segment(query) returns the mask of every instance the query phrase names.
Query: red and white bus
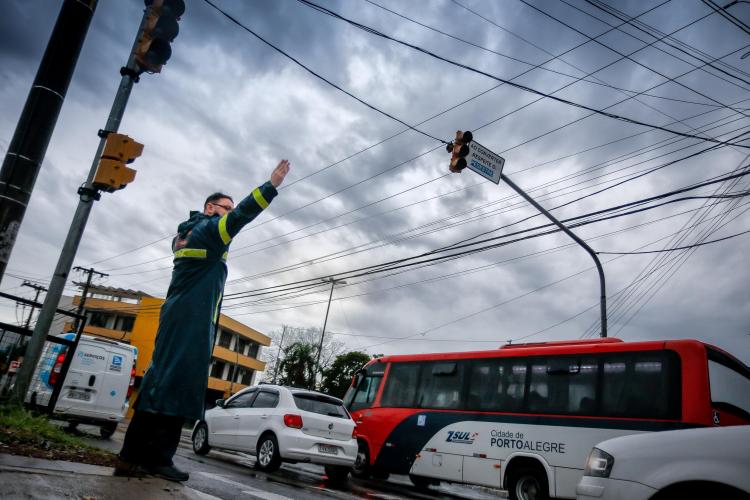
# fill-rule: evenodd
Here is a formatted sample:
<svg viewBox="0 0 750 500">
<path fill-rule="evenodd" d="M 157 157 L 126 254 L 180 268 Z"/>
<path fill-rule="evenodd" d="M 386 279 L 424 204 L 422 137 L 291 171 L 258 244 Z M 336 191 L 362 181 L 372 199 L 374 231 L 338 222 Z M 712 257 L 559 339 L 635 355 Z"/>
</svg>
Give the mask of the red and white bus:
<svg viewBox="0 0 750 500">
<path fill-rule="evenodd" d="M 425 487 L 442 480 L 508 489 L 512 499 L 573 498 L 590 449 L 598 442 L 625 434 L 692 427 L 750 424 L 750 368 L 719 348 L 694 340 L 627 342 L 617 339 L 588 340 L 511 345 L 488 351 L 387 356 L 371 360 L 356 376 L 344 399 L 354 419 L 360 450 L 355 476 L 385 478 L 389 473 L 408 474 L 417 487 Z"/>
</svg>

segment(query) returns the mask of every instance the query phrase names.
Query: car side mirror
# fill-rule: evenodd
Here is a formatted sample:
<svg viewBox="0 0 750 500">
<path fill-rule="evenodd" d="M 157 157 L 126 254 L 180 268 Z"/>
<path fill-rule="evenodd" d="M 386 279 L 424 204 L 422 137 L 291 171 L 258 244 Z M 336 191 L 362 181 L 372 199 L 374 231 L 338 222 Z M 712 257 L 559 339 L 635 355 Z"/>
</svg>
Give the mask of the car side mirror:
<svg viewBox="0 0 750 500">
<path fill-rule="evenodd" d="M 225 400 L 223 399 L 217 399 L 215 402 L 216 406 L 222 408 L 224 408 L 225 404 Z"/>
</svg>

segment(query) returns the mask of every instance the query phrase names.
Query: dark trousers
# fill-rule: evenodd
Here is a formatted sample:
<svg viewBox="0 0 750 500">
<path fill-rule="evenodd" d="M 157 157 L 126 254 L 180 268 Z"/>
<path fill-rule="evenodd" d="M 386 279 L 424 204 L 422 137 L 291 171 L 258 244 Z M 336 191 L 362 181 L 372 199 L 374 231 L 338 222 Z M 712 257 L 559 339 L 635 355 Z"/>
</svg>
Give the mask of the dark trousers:
<svg viewBox="0 0 750 500">
<path fill-rule="evenodd" d="M 120 458 L 127 462 L 146 465 L 160 465 L 169 466 L 173 465 L 172 458 L 176 452 L 180 439 L 182 427 L 185 421 L 184 417 L 178 417 L 136 410 L 127 430 L 123 446 L 120 452 Z"/>
</svg>

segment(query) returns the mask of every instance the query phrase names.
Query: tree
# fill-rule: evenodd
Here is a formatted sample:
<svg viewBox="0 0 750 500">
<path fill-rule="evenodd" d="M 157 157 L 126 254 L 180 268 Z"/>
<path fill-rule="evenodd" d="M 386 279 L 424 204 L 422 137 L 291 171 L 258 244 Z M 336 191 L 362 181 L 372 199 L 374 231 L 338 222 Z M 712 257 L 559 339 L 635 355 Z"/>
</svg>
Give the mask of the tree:
<svg viewBox="0 0 750 500">
<path fill-rule="evenodd" d="M 297 343 L 307 344 L 313 347 L 313 362 L 315 357 L 320 340 L 322 329 L 318 328 L 292 327 L 285 324 L 283 327 L 270 333 L 271 345 L 264 350 L 263 359 L 267 365 L 263 378 L 264 382 L 273 382 L 275 377 L 277 383 L 282 383 L 282 376 L 281 363 L 286 355 L 287 347 Z M 336 340 L 333 335 L 327 334 L 324 338 L 323 346 L 320 358 L 320 365 L 323 370 L 329 366 L 336 357 L 344 351 L 344 344 Z M 279 370 L 278 377 L 276 373 L 277 365 L 277 358 L 279 361 L 278 366 Z M 281 345 L 281 352 L 278 351 Z"/>
<path fill-rule="evenodd" d="M 301 342 L 295 342 L 283 350 L 283 359 L 280 363 L 279 368 L 279 378 L 278 382 L 282 385 L 287 385 L 296 387 L 307 388 L 311 386 L 311 382 L 314 375 L 315 357 L 316 347 L 310 344 Z"/>
<path fill-rule="evenodd" d="M 320 390 L 325 393 L 336 397 L 343 398 L 349 386 L 356 371 L 366 364 L 372 358 L 368 354 L 358 351 L 352 351 L 347 353 L 339 355 L 329 367 L 323 371 L 323 378 Z"/>
</svg>

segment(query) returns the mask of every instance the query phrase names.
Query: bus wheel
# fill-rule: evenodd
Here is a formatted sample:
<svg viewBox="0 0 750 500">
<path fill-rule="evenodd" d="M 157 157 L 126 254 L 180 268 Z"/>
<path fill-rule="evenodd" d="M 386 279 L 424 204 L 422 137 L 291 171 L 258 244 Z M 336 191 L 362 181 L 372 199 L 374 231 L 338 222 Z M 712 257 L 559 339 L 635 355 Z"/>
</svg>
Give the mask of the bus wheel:
<svg viewBox="0 0 750 500">
<path fill-rule="evenodd" d="M 513 470 L 508 480 L 508 491 L 511 500 L 549 500 L 548 494 L 549 490 L 546 474 L 538 468 L 522 467 L 517 469 Z"/>
<path fill-rule="evenodd" d="M 352 468 L 351 473 L 354 477 L 361 479 L 369 479 L 371 472 L 369 464 L 369 451 L 366 443 L 362 441 L 358 442 L 359 447 L 355 463 Z"/>
<path fill-rule="evenodd" d="M 431 478 L 409 474 L 409 477 L 412 483 L 417 489 L 424 490 L 429 488 L 429 486 L 439 484 L 439 481 Z"/>
</svg>

